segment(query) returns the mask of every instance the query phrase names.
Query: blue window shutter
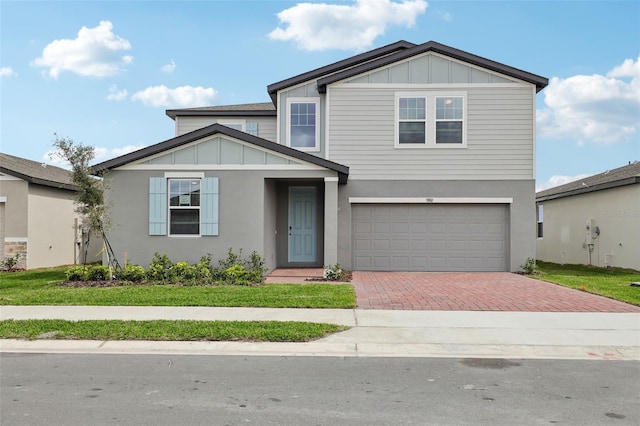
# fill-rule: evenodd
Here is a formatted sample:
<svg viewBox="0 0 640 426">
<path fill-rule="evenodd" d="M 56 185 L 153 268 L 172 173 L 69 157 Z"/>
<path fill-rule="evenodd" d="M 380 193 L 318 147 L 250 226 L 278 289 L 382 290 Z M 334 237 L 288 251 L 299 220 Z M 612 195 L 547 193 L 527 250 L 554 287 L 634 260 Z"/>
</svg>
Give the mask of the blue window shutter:
<svg viewBox="0 0 640 426">
<path fill-rule="evenodd" d="M 149 235 L 166 235 L 167 229 L 167 180 L 163 177 L 151 177 L 149 180 Z"/>
<path fill-rule="evenodd" d="M 205 236 L 214 236 L 218 235 L 218 229 L 219 191 L 218 178 L 212 177 L 208 177 L 203 179 L 202 178 L 201 193 L 201 235 Z"/>
<path fill-rule="evenodd" d="M 258 122 L 246 122 L 246 133 L 256 136 L 258 136 Z"/>
</svg>

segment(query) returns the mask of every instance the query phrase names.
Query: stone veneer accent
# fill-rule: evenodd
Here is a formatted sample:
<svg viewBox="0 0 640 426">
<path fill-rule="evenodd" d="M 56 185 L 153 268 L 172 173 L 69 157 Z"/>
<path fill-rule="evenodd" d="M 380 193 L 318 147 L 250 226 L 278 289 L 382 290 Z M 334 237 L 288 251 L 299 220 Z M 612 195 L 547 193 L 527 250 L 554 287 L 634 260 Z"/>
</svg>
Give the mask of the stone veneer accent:
<svg viewBox="0 0 640 426">
<path fill-rule="evenodd" d="M 22 269 L 27 269 L 27 248 L 28 244 L 27 239 L 13 239 L 5 239 L 4 246 L 4 254 L 3 259 L 15 256 L 18 252 L 20 255 L 16 267 Z"/>
</svg>

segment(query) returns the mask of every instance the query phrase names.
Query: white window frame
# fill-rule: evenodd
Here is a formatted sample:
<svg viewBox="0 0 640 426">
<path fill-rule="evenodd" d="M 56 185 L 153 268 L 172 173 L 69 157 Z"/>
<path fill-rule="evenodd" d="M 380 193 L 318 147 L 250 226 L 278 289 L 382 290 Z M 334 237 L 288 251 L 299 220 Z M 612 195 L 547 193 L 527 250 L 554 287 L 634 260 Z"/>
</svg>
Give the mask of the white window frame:
<svg viewBox="0 0 640 426">
<path fill-rule="evenodd" d="M 202 188 L 202 179 L 199 177 L 176 176 L 167 178 L 167 229 L 167 237 L 188 238 L 201 237 L 202 224 L 201 199 L 198 206 L 171 206 L 171 181 L 193 181 L 197 180 L 200 182 L 199 187 Z M 171 234 L 171 210 L 193 210 L 198 209 L 198 234 Z M 201 188 L 200 193 L 201 195 Z"/>
<path fill-rule="evenodd" d="M 394 148 L 399 149 L 458 149 L 467 147 L 467 130 L 468 126 L 467 113 L 467 91 L 442 91 L 404 91 L 395 93 L 394 106 Z M 426 128 L 424 144 L 403 144 L 399 143 L 399 127 L 400 121 L 399 114 L 400 98 L 426 98 L 426 115 L 425 124 Z M 463 104 L 463 116 L 461 120 L 455 119 L 462 122 L 462 143 L 436 143 L 436 99 L 443 97 L 457 97 L 462 98 Z M 453 121 L 451 120 L 437 120 L 440 121 Z"/>
<path fill-rule="evenodd" d="M 320 99 L 316 97 L 311 97 L 307 98 L 303 97 L 293 97 L 287 99 L 286 106 L 286 145 L 299 151 L 314 152 L 320 152 Z M 297 147 L 291 145 L 291 104 L 301 104 L 299 103 L 315 104 L 316 117 L 315 122 L 315 146 L 311 147 Z"/>
<path fill-rule="evenodd" d="M 539 239 L 543 239 L 544 233 L 544 208 L 543 204 L 537 204 L 536 213 L 536 237 Z"/>
</svg>

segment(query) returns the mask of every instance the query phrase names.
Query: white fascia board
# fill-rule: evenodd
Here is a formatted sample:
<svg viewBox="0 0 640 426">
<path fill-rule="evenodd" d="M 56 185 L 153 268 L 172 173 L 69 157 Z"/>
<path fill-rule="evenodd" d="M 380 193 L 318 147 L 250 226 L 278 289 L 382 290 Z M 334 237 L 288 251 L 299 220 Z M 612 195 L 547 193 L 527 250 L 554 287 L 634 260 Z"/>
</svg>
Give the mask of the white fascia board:
<svg viewBox="0 0 640 426">
<path fill-rule="evenodd" d="M 513 204 L 513 198 L 509 197 L 349 197 L 349 203 L 354 204 Z"/>
<path fill-rule="evenodd" d="M 174 165 L 162 164 L 133 164 L 119 167 L 115 170 L 156 170 L 169 171 L 173 170 L 182 171 L 195 171 L 202 170 L 206 171 L 221 170 L 328 170 L 320 166 L 297 164 L 290 164 L 280 165 L 276 164 L 262 165 L 249 164 L 245 165 L 237 164 L 220 165 L 204 164 L 193 165 L 183 164 Z"/>
<path fill-rule="evenodd" d="M 6 203 L 7 201 L 7 197 L 5 196 L 0 196 L 0 203 Z"/>
</svg>

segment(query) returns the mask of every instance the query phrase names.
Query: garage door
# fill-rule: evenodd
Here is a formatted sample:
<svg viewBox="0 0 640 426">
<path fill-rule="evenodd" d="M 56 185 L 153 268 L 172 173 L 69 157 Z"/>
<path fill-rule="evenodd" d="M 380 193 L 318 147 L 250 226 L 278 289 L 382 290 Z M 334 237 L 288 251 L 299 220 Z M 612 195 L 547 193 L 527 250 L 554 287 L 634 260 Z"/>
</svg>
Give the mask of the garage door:
<svg viewBox="0 0 640 426">
<path fill-rule="evenodd" d="M 353 204 L 352 209 L 352 229 L 353 269 L 360 270 L 403 271 L 507 271 L 507 262 L 508 210 L 506 205 L 426 204 Z"/>
</svg>

